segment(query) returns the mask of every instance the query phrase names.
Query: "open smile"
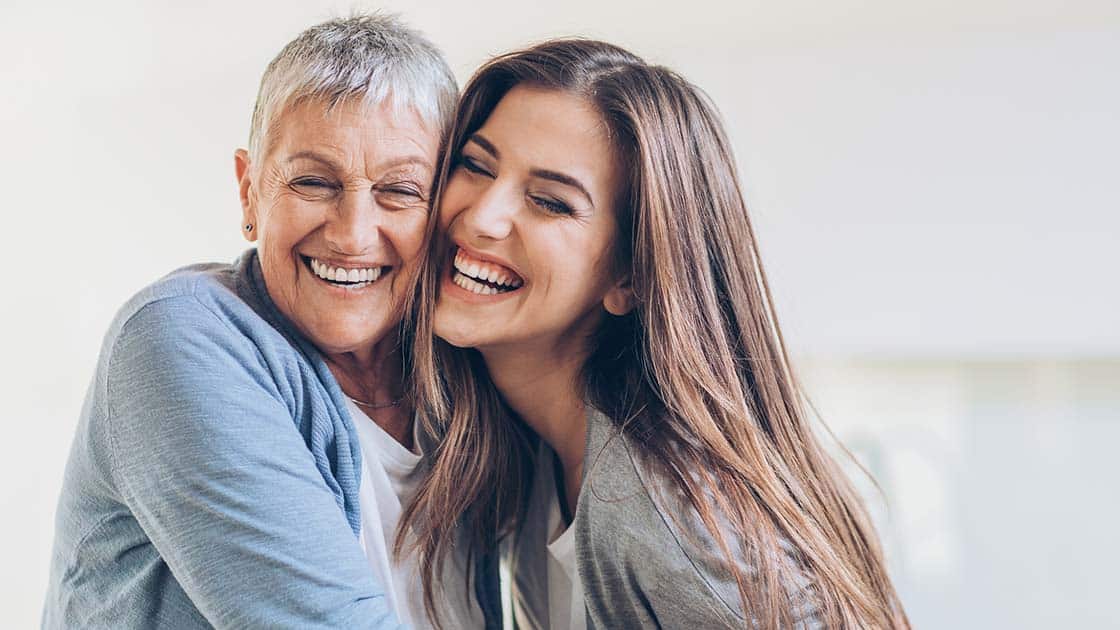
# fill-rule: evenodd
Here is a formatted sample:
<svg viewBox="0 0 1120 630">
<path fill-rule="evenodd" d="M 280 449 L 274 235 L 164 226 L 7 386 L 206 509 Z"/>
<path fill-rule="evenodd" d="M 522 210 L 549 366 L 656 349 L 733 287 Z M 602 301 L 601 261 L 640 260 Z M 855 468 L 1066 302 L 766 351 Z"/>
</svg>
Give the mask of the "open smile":
<svg viewBox="0 0 1120 630">
<path fill-rule="evenodd" d="M 456 248 L 451 271 L 451 282 L 466 291 L 482 296 L 509 293 L 517 290 L 524 285 L 524 280 L 512 269 L 492 261 L 484 260 L 475 257 L 460 248 Z"/>
<path fill-rule="evenodd" d="M 371 285 L 385 275 L 392 271 L 392 266 L 367 266 L 363 267 L 351 266 L 342 266 L 307 256 L 301 256 L 306 266 L 312 274 L 321 280 L 331 285 L 349 289 L 359 289 Z"/>
</svg>

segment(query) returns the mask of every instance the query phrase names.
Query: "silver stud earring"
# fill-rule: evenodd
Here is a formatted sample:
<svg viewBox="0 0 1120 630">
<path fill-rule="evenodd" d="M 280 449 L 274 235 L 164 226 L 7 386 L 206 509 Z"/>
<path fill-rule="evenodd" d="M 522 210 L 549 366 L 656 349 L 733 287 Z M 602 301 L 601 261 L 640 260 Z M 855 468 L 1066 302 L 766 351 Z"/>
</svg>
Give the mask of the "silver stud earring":
<svg viewBox="0 0 1120 630">
<path fill-rule="evenodd" d="M 244 228 L 246 231 L 250 232 L 253 230 L 253 226 L 251 223 L 247 223 Z"/>
</svg>

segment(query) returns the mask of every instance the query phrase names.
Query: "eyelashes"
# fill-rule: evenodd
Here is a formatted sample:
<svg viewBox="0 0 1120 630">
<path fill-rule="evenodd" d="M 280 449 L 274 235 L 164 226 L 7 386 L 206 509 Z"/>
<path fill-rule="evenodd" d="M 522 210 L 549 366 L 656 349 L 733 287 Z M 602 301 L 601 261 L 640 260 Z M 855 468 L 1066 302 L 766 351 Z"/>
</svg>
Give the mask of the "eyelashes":
<svg viewBox="0 0 1120 630">
<path fill-rule="evenodd" d="M 288 183 L 288 187 L 298 194 L 305 197 L 319 200 L 333 198 L 341 189 L 341 185 L 319 177 L 305 177 L 296 177 Z"/>
<path fill-rule="evenodd" d="M 379 192 L 408 197 L 422 200 L 426 197 L 421 191 L 414 187 L 404 184 L 391 184 L 393 185 L 379 186 L 374 189 Z"/>
<path fill-rule="evenodd" d="M 571 207 L 560 201 L 543 197 L 535 196 L 530 196 L 530 198 L 536 205 L 553 214 L 566 215 L 572 215 L 573 211 Z"/>
<path fill-rule="evenodd" d="M 475 160 L 465 155 L 460 155 L 457 164 L 472 173 L 482 175 L 493 178 L 493 174 L 488 171 Z"/>
<path fill-rule="evenodd" d="M 295 179 L 290 182 L 290 186 L 295 186 L 317 188 L 336 188 L 338 185 L 321 178 L 313 177 L 301 177 Z"/>
<path fill-rule="evenodd" d="M 343 186 L 339 182 L 315 176 L 301 176 L 292 179 L 287 184 L 289 189 L 306 198 L 314 200 L 325 200 L 332 199 L 343 192 Z M 388 196 L 399 201 L 426 201 L 426 196 L 422 188 L 412 182 L 392 182 L 373 186 L 373 190 L 375 194 Z"/>
<path fill-rule="evenodd" d="M 529 199 L 537 206 L 549 214 L 570 216 L 575 214 L 573 208 L 565 202 L 554 198 L 538 195 L 529 195 Z M 494 174 L 485 167 L 478 161 L 466 155 L 460 154 L 457 160 L 457 165 L 470 173 L 491 179 L 495 178 Z"/>
</svg>

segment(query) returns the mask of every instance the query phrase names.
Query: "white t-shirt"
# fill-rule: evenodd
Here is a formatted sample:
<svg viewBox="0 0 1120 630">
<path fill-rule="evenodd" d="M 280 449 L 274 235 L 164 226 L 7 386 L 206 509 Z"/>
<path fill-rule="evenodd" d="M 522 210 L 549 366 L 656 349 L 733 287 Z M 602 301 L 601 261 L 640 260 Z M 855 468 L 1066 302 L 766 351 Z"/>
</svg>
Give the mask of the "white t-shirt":
<svg viewBox="0 0 1120 630">
<path fill-rule="evenodd" d="M 524 585 L 528 592 L 521 593 L 520 605 L 530 609 L 514 611 L 520 626 L 537 630 L 585 630 L 586 624 L 583 590 L 576 564 L 575 547 L 575 527 L 565 526 L 555 478 L 556 455 L 542 440 L 538 453 L 537 464 L 528 520 L 543 519 L 547 553 L 541 554 L 534 553 L 526 554 L 521 561 L 526 563 L 517 569 L 529 576 L 541 576 L 547 581 L 542 583 L 538 577 L 531 578 L 533 583 Z M 542 531 L 535 524 L 532 529 Z"/>
<path fill-rule="evenodd" d="M 415 628 L 428 628 L 432 625 L 424 608 L 422 587 L 418 567 L 413 556 L 407 555 L 399 563 L 393 562 L 392 551 L 403 506 L 410 500 L 419 480 L 416 470 L 422 454 L 411 452 L 379 426 L 355 404 L 348 400 L 347 406 L 357 431 L 362 457 L 362 471 L 359 495 L 361 522 L 360 541 L 368 560 L 385 592 L 387 602 L 402 624 Z M 461 557 L 445 563 L 441 616 L 447 628 L 483 627 L 483 616 L 473 596 L 466 592 L 466 582 Z"/>
<path fill-rule="evenodd" d="M 549 538 L 547 575 L 548 579 L 549 609 L 549 626 L 551 630 L 585 630 L 586 618 L 582 586 L 576 565 L 574 527 L 570 526 L 565 527 L 557 493 L 553 491 L 553 498 L 549 512 L 548 523 L 548 531 L 552 532 Z"/>
</svg>

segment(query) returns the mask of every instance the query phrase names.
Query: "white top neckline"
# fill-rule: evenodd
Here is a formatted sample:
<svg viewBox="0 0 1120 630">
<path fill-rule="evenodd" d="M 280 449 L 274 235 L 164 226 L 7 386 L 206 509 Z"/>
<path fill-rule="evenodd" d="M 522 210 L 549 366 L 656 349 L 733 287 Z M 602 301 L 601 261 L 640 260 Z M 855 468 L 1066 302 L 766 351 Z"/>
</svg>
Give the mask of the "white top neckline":
<svg viewBox="0 0 1120 630">
<path fill-rule="evenodd" d="M 548 487 L 551 491 L 546 531 L 550 532 L 546 547 L 549 558 L 547 569 L 549 620 L 549 630 L 586 630 L 586 616 L 582 584 L 576 564 L 574 518 L 571 524 L 564 525 L 559 493 L 555 477 L 554 454 L 552 450 L 542 448 L 539 452 L 538 474 L 546 475 L 550 481 Z"/>
<path fill-rule="evenodd" d="M 409 553 L 396 562 L 392 552 L 403 508 L 411 499 L 421 479 L 416 473 L 423 456 L 422 452 L 411 452 L 348 399 L 347 407 L 357 432 L 362 458 L 359 503 L 361 521 L 360 544 L 392 610 L 403 625 L 420 629 L 432 628 L 423 603 L 423 591 L 415 555 Z M 447 627 L 480 627 L 484 624 L 481 609 L 466 588 L 466 581 L 461 573 L 465 563 L 458 556 L 445 564 L 442 581 L 446 597 L 440 599 L 441 613 Z M 419 451 L 418 428 L 413 426 L 414 443 Z"/>
</svg>

